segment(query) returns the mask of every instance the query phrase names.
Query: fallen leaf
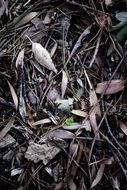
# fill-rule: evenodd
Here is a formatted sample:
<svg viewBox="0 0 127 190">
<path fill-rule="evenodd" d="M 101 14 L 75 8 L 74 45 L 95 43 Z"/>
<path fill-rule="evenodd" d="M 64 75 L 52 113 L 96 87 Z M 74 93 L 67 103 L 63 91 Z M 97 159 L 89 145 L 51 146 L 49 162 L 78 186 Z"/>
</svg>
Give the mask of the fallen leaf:
<svg viewBox="0 0 127 190">
<path fill-rule="evenodd" d="M 91 188 L 95 187 L 100 181 L 103 175 L 105 167 L 105 164 L 101 164 L 96 176 L 91 185 Z"/>
<path fill-rule="evenodd" d="M 89 93 L 90 103 L 91 107 L 93 107 L 92 110 L 93 108 L 92 112 L 93 112 L 99 116 L 101 116 L 100 106 L 99 105 L 96 93 L 94 89 L 90 89 L 90 95 Z"/>
<path fill-rule="evenodd" d="M 127 134 L 127 125 L 120 121 L 119 124 L 120 128 L 126 136 Z"/>
<path fill-rule="evenodd" d="M 11 135 L 7 134 L 5 137 L 0 140 L 0 148 L 3 148 L 10 147 L 16 143 L 16 141 Z"/>
<path fill-rule="evenodd" d="M 32 142 L 30 142 L 27 150 L 24 155 L 26 159 L 35 162 L 33 163 L 38 163 L 39 161 L 43 161 L 44 166 L 45 165 L 57 155 L 61 150 L 61 149 L 48 143 L 48 145 L 46 144 L 42 144 L 42 145 Z M 66 147 L 61 147 L 64 148 Z"/>
<path fill-rule="evenodd" d="M 42 142 L 46 142 L 46 140 L 50 138 L 51 139 L 52 138 L 56 138 L 67 139 L 74 136 L 74 134 L 73 133 L 66 130 L 60 129 L 56 129 L 58 130 L 53 130 L 46 133 L 42 135 L 39 142 L 42 143 Z"/>
<path fill-rule="evenodd" d="M 113 80 L 111 81 L 107 81 L 100 83 L 97 84 L 96 93 L 100 94 L 109 95 L 117 93 L 123 90 L 125 86 L 125 82 L 127 81 L 123 80 Z"/>
<path fill-rule="evenodd" d="M 4 1 L 6 0 L 0 0 L 0 19 L 6 10 L 7 10 L 8 6 L 8 0 Z"/>
<path fill-rule="evenodd" d="M 22 19 L 17 23 L 15 27 L 17 28 L 26 24 L 32 20 L 32 19 L 38 15 L 39 15 L 39 12 L 32 12 L 28 13 L 25 17 L 22 18 L 24 19 Z"/>
<path fill-rule="evenodd" d="M 50 55 L 48 51 L 40 44 L 39 43 L 35 43 L 27 36 L 30 41 L 31 41 L 32 45 L 32 51 L 34 55 L 35 58 L 38 62 L 39 63 L 43 66 L 50 70 L 55 71 L 53 72 L 57 73 L 57 71 L 54 65 Z"/>
<path fill-rule="evenodd" d="M 50 52 L 50 56 L 53 57 L 57 49 L 57 45 L 58 47 L 57 43 L 55 43 Z"/>
<path fill-rule="evenodd" d="M 77 122 L 73 123 L 70 125 L 64 125 L 66 124 L 62 125 L 62 128 L 68 130 L 73 130 L 71 131 L 75 130 L 79 130 L 77 129 L 82 128 L 82 124 L 80 123 L 75 123 Z"/>
<path fill-rule="evenodd" d="M 0 132 L 0 140 L 9 132 L 14 123 L 15 119 L 12 117 L 7 124 Z"/>
<path fill-rule="evenodd" d="M 19 53 L 16 60 L 16 67 L 17 69 L 19 65 L 22 66 L 24 61 L 23 62 L 24 58 L 24 53 L 25 49 L 22 49 Z"/>
<path fill-rule="evenodd" d="M 61 98 L 64 98 L 65 93 L 67 88 L 68 80 L 68 78 L 65 71 L 63 69 L 62 73 L 62 77 L 61 90 L 61 95 L 62 93 Z"/>
<path fill-rule="evenodd" d="M 15 105 L 16 111 L 18 108 L 18 98 L 14 88 L 13 87 L 9 82 L 10 81 L 7 81 L 10 89 L 13 100 L 13 101 Z"/>
<path fill-rule="evenodd" d="M 87 117 L 88 115 L 88 113 L 84 111 L 80 110 L 74 110 L 74 108 L 71 112 L 72 114 L 82 117 Z"/>
<path fill-rule="evenodd" d="M 39 125 L 40 125 L 48 123 L 51 123 L 51 120 L 48 118 L 44 118 L 46 119 L 39 120 L 31 124 L 34 126 Z"/>
</svg>

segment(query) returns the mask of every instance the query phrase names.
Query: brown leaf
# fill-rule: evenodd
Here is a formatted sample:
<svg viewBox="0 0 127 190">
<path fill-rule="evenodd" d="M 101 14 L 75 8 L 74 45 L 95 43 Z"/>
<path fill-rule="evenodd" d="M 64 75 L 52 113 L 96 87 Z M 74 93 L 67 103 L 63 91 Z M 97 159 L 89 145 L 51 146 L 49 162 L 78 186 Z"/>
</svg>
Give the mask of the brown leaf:
<svg viewBox="0 0 127 190">
<path fill-rule="evenodd" d="M 57 49 L 57 45 L 58 47 L 57 43 L 55 43 L 50 52 L 50 56 L 53 57 Z"/>
<path fill-rule="evenodd" d="M 100 181 L 103 175 L 105 167 L 105 164 L 101 164 L 96 176 L 91 185 L 91 188 L 95 187 Z"/>
<path fill-rule="evenodd" d="M 15 121 L 14 118 L 11 118 L 7 124 L 0 132 L 0 140 L 7 134 L 13 125 L 14 121 Z"/>
<path fill-rule="evenodd" d="M 90 105 L 93 106 L 92 110 L 93 108 L 92 112 L 93 112 L 99 116 L 101 116 L 100 106 L 99 105 L 96 93 L 94 89 L 90 89 L 90 94 L 89 95 L 90 101 Z"/>
<path fill-rule="evenodd" d="M 123 90 L 125 86 L 125 80 L 113 80 L 111 81 L 107 81 L 100 83 L 97 84 L 96 93 L 101 94 L 108 95 L 117 93 Z"/>
<path fill-rule="evenodd" d="M 13 101 L 15 105 L 16 111 L 18 107 L 18 98 L 14 88 L 13 87 L 9 82 L 10 81 L 7 81 L 10 89 L 13 100 Z"/>
<path fill-rule="evenodd" d="M 68 78 L 65 71 L 63 69 L 62 73 L 62 77 L 61 90 L 61 95 L 62 93 L 61 97 L 64 98 L 64 97 L 66 90 L 68 82 Z"/>
<path fill-rule="evenodd" d="M 34 55 L 35 58 L 38 62 L 39 63 L 43 66 L 50 70 L 55 71 L 53 72 L 57 73 L 57 71 L 53 63 L 53 62 L 49 53 L 41 44 L 32 42 L 32 40 L 27 36 L 30 41 L 31 41 L 32 45 L 32 51 Z"/>
</svg>

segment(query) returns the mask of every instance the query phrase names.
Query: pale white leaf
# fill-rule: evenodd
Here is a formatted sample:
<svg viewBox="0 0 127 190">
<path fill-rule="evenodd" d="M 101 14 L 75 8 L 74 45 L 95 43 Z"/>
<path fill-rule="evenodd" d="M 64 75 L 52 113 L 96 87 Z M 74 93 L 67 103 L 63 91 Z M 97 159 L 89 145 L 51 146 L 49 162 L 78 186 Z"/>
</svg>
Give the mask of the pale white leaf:
<svg viewBox="0 0 127 190">
<path fill-rule="evenodd" d="M 88 113 L 84 111 L 80 110 L 74 110 L 74 109 L 70 112 L 73 113 L 75 115 L 82 117 L 87 117 L 88 115 Z"/>
<path fill-rule="evenodd" d="M 61 95 L 62 93 L 61 97 L 63 98 L 65 94 L 68 82 L 68 78 L 65 71 L 63 69 L 62 73 L 62 77 L 61 90 Z"/>
<path fill-rule="evenodd" d="M 7 81 L 10 89 L 13 101 L 15 105 L 16 111 L 18 107 L 18 98 L 14 88 L 9 82 L 10 81 Z"/>
<path fill-rule="evenodd" d="M 31 41 L 31 39 L 27 36 L 31 42 L 32 44 L 32 51 L 34 55 L 34 56 L 38 63 L 39 63 L 43 66 L 50 70 L 55 71 L 53 72 L 57 73 L 57 71 L 54 65 L 50 55 L 48 51 L 39 43 L 35 43 Z"/>
</svg>

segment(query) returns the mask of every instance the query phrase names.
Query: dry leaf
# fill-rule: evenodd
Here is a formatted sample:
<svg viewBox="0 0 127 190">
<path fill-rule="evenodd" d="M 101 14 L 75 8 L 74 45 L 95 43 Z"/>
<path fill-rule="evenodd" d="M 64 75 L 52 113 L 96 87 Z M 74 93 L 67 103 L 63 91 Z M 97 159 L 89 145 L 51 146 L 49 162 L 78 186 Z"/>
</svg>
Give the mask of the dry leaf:
<svg viewBox="0 0 127 190">
<path fill-rule="evenodd" d="M 38 163 L 39 161 L 43 161 L 44 166 L 45 165 L 57 155 L 61 150 L 61 149 L 49 143 L 48 142 L 48 146 L 47 144 L 42 144 L 42 145 L 32 142 L 30 142 L 27 150 L 24 155 L 26 159 L 35 162 L 33 163 Z M 62 146 L 64 147 L 62 148 L 64 148 L 68 145 L 66 144 Z"/>
<path fill-rule="evenodd" d="M 81 110 L 74 110 L 74 108 L 71 112 L 72 114 L 82 117 L 87 117 L 88 115 L 88 113 Z"/>
<path fill-rule="evenodd" d="M 7 124 L 0 132 L 0 140 L 6 135 L 13 125 L 14 121 L 15 121 L 14 118 L 11 118 Z"/>
<path fill-rule="evenodd" d="M 35 43 L 27 36 L 30 41 L 31 41 L 32 45 L 32 51 L 34 55 L 35 58 L 38 62 L 39 63 L 43 66 L 50 70 L 55 71 L 53 72 L 57 73 L 57 71 L 54 65 L 50 55 L 48 51 L 40 44 L 39 43 Z"/>
<path fill-rule="evenodd" d="M 25 49 L 22 49 L 19 53 L 16 60 L 16 67 L 17 69 L 19 65 L 23 66 L 24 53 Z"/>
<path fill-rule="evenodd" d="M 105 167 L 105 164 L 101 164 L 96 176 L 94 180 L 91 185 L 91 188 L 95 187 L 100 181 L 103 175 Z"/>
<path fill-rule="evenodd" d="M 68 78 L 65 71 L 63 69 L 62 73 L 62 77 L 61 90 L 61 95 L 62 93 L 61 98 L 65 98 L 64 97 L 66 90 L 68 82 Z"/>
<path fill-rule="evenodd" d="M 127 125 L 120 121 L 119 124 L 120 128 L 126 136 L 127 134 Z"/>
<path fill-rule="evenodd" d="M 92 110 L 93 108 L 92 112 L 93 112 L 99 116 L 101 116 L 101 113 L 100 108 L 96 94 L 96 93 L 93 88 L 92 90 L 91 88 L 89 98 L 90 98 L 90 102 L 91 108 L 93 106 Z"/>
<path fill-rule="evenodd" d="M 0 0 L 0 19 L 6 10 L 7 12 L 8 4 L 8 0 L 4 1 L 6 0 Z"/>
<path fill-rule="evenodd" d="M 101 94 L 108 95 L 117 93 L 123 90 L 125 86 L 125 80 L 113 80 L 111 81 L 107 81 L 100 83 L 97 84 L 96 93 Z"/>
<path fill-rule="evenodd" d="M 24 25 L 30 21 L 35 17 L 40 14 L 38 13 L 40 12 L 31 12 L 29 13 L 22 19 L 17 23 L 15 27 L 16 27 L 16 28 Z"/>
<path fill-rule="evenodd" d="M 18 107 L 18 98 L 14 88 L 13 87 L 9 82 L 10 81 L 7 81 L 10 89 L 13 100 L 13 101 L 15 105 L 16 111 Z"/>
<path fill-rule="evenodd" d="M 44 118 L 46 119 L 39 120 L 31 124 L 34 126 L 39 125 L 40 125 L 48 123 L 51 123 L 51 120 L 48 118 Z"/>
<path fill-rule="evenodd" d="M 53 57 L 56 51 L 58 45 L 56 44 L 58 43 L 55 43 L 50 52 L 50 56 Z"/>
</svg>

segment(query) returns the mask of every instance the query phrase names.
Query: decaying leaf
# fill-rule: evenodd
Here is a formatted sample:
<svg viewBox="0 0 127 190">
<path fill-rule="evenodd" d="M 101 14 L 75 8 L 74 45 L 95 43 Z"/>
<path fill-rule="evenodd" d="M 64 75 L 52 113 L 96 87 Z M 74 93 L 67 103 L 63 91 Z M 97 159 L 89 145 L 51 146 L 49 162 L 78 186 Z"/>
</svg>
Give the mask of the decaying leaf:
<svg viewBox="0 0 127 190">
<path fill-rule="evenodd" d="M 123 90 L 125 86 L 125 82 L 127 81 L 123 80 L 113 80 L 111 81 L 107 81 L 100 83 L 97 84 L 96 93 L 100 94 L 109 95 L 117 93 Z"/>
<path fill-rule="evenodd" d="M 39 43 L 35 43 L 27 36 L 30 41 L 31 41 L 32 45 L 32 51 L 34 55 L 35 58 L 38 62 L 39 63 L 43 66 L 50 70 L 55 71 L 53 72 L 57 73 L 57 71 L 54 65 L 50 55 L 48 51 L 40 44 Z"/>
<path fill-rule="evenodd" d="M 61 95 L 62 93 L 61 97 L 63 98 L 65 94 L 68 82 L 68 78 L 65 71 L 63 69 L 62 73 L 62 77 L 61 90 Z"/>
<path fill-rule="evenodd" d="M 57 155 L 61 150 L 61 149 L 55 146 L 48 143 L 48 145 L 46 144 L 42 144 L 42 145 L 32 142 L 30 142 L 27 150 L 25 153 L 25 155 L 24 155 L 26 159 L 35 162 L 33 163 L 38 163 L 39 161 L 43 161 L 44 166 L 45 165 Z M 61 147 L 64 148 L 66 147 Z"/>
<path fill-rule="evenodd" d="M 105 164 L 101 164 L 96 176 L 94 180 L 91 185 L 91 188 L 95 187 L 100 181 L 103 175 L 105 167 Z"/>
<path fill-rule="evenodd" d="M 15 105 L 16 111 L 18 107 L 18 98 L 14 88 L 13 87 L 9 82 L 10 81 L 7 81 L 10 89 L 13 100 L 13 101 Z"/>
</svg>

